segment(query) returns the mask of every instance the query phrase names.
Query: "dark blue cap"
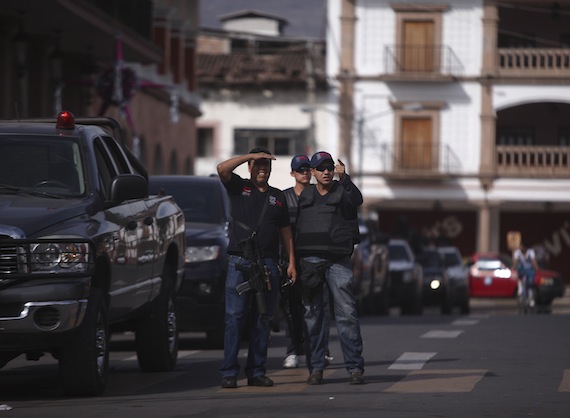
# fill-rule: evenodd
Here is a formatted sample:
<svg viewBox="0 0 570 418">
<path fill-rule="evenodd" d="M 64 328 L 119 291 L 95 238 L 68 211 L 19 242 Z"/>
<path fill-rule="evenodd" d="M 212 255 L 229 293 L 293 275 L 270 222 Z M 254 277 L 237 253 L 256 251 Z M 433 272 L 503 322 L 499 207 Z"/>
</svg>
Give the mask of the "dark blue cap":
<svg viewBox="0 0 570 418">
<path fill-rule="evenodd" d="M 332 157 L 329 153 L 323 151 L 319 151 L 312 156 L 310 163 L 313 168 L 317 167 L 323 163 L 323 162 L 328 161 L 329 161 L 329 159 L 334 166 L 334 161 Z"/>
<path fill-rule="evenodd" d="M 297 170 L 304 166 L 309 167 L 310 167 L 310 163 L 309 159 L 306 155 L 300 154 L 299 154 L 294 157 L 293 158 L 291 162 L 291 169 L 293 170 Z"/>
</svg>

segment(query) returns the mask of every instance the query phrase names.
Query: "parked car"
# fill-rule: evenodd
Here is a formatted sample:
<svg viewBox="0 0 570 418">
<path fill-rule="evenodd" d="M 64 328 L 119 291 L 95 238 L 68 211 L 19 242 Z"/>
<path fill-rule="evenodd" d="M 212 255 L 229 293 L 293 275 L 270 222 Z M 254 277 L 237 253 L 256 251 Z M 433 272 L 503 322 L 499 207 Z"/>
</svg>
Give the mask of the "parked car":
<svg viewBox="0 0 570 418">
<path fill-rule="evenodd" d="M 554 298 L 559 297 L 563 297 L 565 292 L 565 285 L 559 273 L 551 270 L 541 268 L 535 272 L 535 278 L 534 282 L 537 290 L 537 296 L 536 300 L 539 311 L 541 310 L 546 311 L 550 310 L 550 307 Z"/>
<path fill-rule="evenodd" d="M 451 313 L 452 301 L 451 296 L 448 292 L 449 283 L 446 269 L 444 265 L 442 256 L 436 248 L 423 248 L 416 257 L 423 270 L 423 300 L 424 306 L 435 305 L 440 306 L 442 315 Z"/>
<path fill-rule="evenodd" d="M 469 279 L 469 274 L 468 269 L 458 248 L 453 246 L 443 246 L 437 248 L 443 258 L 443 262 L 446 269 L 448 281 L 448 292 L 454 302 L 453 305 L 458 305 L 460 309 L 460 314 L 468 314 L 470 310 Z"/>
<path fill-rule="evenodd" d="M 516 297 L 518 289 L 518 276 L 516 271 L 512 269 L 512 258 L 507 255 L 494 253 L 484 254 L 476 253 L 470 257 L 469 266 L 469 271 L 470 293 L 472 297 Z M 558 273 L 554 271 L 539 268 L 535 273 L 535 277 L 534 282 L 537 293 L 536 303 L 539 311 L 548 311 L 554 298 L 564 296 L 565 288 L 563 281 Z"/>
<path fill-rule="evenodd" d="M 225 189 L 218 177 L 170 175 L 171 176 L 149 176 L 149 193 L 172 195 L 184 213 L 186 224 L 185 276 L 178 297 L 178 310 L 180 331 L 205 332 L 208 344 L 213 348 L 223 348 L 225 324 L 224 318 L 225 310 L 225 283 L 228 260 L 227 249 L 229 238 L 230 204 Z"/>
<path fill-rule="evenodd" d="M 149 196 L 146 172 L 138 160 L 124 147 L 118 122 L 107 118 L 75 118 L 71 112 L 63 111 L 54 119 L 0 121 L 0 334 L 0 368 L 21 354 L 31 361 L 37 361 L 47 352 L 58 360 L 61 385 L 67 395 L 99 395 L 104 392 L 108 378 L 111 332 L 119 330 L 134 331 L 138 364 L 143 371 L 164 372 L 175 368 L 178 354 L 178 331 L 175 305 L 184 270 L 184 215 L 171 197 Z"/>
<path fill-rule="evenodd" d="M 390 276 L 388 272 L 388 250 L 385 240 L 380 239 L 376 234 L 371 234 L 368 228 L 364 223 L 360 223 L 359 227 L 361 238 L 361 242 L 356 245 L 351 260 L 353 270 L 354 282 L 354 294 L 360 311 L 364 314 L 371 314 L 388 315 L 390 307 L 390 296 L 389 292 L 390 282 Z"/>
<path fill-rule="evenodd" d="M 390 283 L 390 302 L 391 306 L 400 306 L 401 315 L 414 314 L 422 314 L 423 310 L 423 271 L 421 265 L 417 262 L 414 254 L 408 242 L 401 239 L 390 239 L 388 243 L 388 248 Z"/>
<path fill-rule="evenodd" d="M 470 258 L 467 263 L 469 271 L 469 291 L 471 297 L 516 297 L 518 282 L 518 276 L 511 268 L 511 261 L 510 257 L 496 253 L 475 253 Z"/>
</svg>

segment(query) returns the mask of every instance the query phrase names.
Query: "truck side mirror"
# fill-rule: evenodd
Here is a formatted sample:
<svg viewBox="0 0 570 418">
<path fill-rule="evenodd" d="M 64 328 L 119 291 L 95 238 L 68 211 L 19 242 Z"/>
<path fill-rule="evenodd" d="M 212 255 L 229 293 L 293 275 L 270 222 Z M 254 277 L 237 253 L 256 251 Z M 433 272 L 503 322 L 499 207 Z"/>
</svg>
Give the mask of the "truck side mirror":
<svg viewBox="0 0 570 418">
<path fill-rule="evenodd" d="M 127 200 L 144 198 L 148 196 L 148 184 L 142 175 L 135 174 L 121 174 L 114 178 L 111 184 L 111 195 L 110 197 L 112 202 L 121 202 Z"/>
</svg>

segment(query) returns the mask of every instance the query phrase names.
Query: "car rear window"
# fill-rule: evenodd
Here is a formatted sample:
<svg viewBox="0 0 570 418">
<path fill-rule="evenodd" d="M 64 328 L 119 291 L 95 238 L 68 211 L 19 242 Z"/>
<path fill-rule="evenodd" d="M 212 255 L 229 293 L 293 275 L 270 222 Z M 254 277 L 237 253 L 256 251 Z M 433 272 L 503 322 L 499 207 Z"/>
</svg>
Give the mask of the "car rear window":
<svg viewBox="0 0 570 418">
<path fill-rule="evenodd" d="M 219 224 L 224 222 L 223 203 L 220 194 L 220 188 L 216 187 L 212 187 L 212 183 L 193 182 L 179 183 L 164 183 L 150 179 L 150 193 L 156 193 L 162 188 L 167 195 L 172 195 L 178 205 L 182 210 L 184 214 L 186 222 L 206 223 Z"/>
<path fill-rule="evenodd" d="M 504 267 L 502 262 L 500 260 L 486 259 L 479 259 L 477 263 L 477 268 L 480 270 L 493 270 L 500 269 Z"/>
<path fill-rule="evenodd" d="M 400 245 L 388 245 L 389 255 L 390 260 L 409 261 L 410 261 L 410 258 L 408 252 L 407 252 L 405 247 Z"/>
</svg>

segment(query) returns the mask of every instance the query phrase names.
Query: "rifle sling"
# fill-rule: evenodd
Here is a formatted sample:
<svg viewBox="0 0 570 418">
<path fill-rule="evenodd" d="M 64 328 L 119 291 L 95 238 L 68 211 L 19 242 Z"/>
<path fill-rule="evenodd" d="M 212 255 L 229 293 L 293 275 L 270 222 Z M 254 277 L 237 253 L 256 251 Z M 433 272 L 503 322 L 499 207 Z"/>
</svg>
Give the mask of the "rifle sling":
<svg viewBox="0 0 570 418">
<path fill-rule="evenodd" d="M 257 234 L 266 211 L 268 205 L 269 197 L 269 192 L 268 190 L 267 194 L 258 222 L 255 229 L 253 229 L 249 226 L 242 222 L 238 220 L 234 220 L 235 224 L 247 230 L 252 231 L 252 235 L 253 233 Z"/>
</svg>

